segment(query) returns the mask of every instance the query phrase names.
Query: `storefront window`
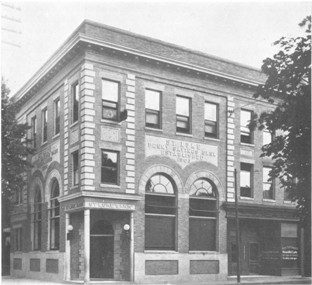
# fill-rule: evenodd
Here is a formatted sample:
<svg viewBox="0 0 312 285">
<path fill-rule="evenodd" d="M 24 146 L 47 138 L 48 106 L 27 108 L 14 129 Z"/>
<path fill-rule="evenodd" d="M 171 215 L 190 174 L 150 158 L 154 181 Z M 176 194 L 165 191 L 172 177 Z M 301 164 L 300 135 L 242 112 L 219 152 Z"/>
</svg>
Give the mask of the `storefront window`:
<svg viewBox="0 0 312 285">
<path fill-rule="evenodd" d="M 197 179 L 193 184 L 190 191 L 189 208 L 189 250 L 214 251 L 216 250 L 216 229 L 217 207 L 216 190 L 214 185 L 205 179 Z"/>
<path fill-rule="evenodd" d="M 281 226 L 281 232 L 282 254 L 282 269 L 287 271 L 288 270 L 292 271 L 297 269 L 298 265 L 298 257 L 299 259 L 298 252 L 298 231 L 297 224 L 293 223 L 282 223 Z"/>
<path fill-rule="evenodd" d="M 170 178 L 163 174 L 156 174 L 149 179 L 146 185 L 145 202 L 145 249 L 152 250 L 175 250 L 175 234 L 176 212 L 176 197 L 173 183 Z"/>
</svg>

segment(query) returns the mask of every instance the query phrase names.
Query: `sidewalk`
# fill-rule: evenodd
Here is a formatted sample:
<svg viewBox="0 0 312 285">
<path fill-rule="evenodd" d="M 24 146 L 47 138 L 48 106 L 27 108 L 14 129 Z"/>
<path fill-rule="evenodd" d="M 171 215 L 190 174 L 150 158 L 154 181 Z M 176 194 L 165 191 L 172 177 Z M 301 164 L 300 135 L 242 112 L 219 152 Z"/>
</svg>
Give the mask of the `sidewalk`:
<svg viewBox="0 0 312 285">
<path fill-rule="evenodd" d="M 223 281 L 199 282 L 167 283 L 157 283 L 157 284 L 174 285 L 179 285 L 177 284 L 186 285 L 227 285 L 242 284 L 246 285 L 261 284 L 312 284 L 311 277 L 289 276 L 241 276 L 241 282 L 237 283 L 236 277 L 229 277 L 228 280 Z M 83 282 L 55 282 L 44 280 L 37 280 L 22 278 L 12 278 L 9 276 L 3 276 L 1 284 L 4 285 L 36 285 L 43 284 L 52 285 L 56 285 L 73 284 L 71 285 L 79 284 L 83 284 Z M 139 284 L 137 283 L 126 282 L 110 281 L 92 281 L 87 284 L 92 284 L 96 285 L 103 284 L 107 284 L 126 285 Z M 143 283 L 147 285 L 156 284 L 154 283 Z"/>
</svg>

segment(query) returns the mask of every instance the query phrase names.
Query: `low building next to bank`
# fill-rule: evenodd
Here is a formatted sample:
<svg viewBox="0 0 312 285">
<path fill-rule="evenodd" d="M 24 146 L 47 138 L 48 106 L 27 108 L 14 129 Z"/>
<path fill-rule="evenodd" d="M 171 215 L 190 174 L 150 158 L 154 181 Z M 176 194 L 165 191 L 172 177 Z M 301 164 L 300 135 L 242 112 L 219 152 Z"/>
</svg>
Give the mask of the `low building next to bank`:
<svg viewBox="0 0 312 285">
<path fill-rule="evenodd" d="M 20 107 L 17 121 L 31 125 L 28 135 L 36 152 L 29 158 L 33 166 L 24 177 L 28 185 L 18 193 L 11 215 L 11 276 L 60 281 L 97 281 L 168 282 L 225 280 L 229 275 L 236 275 L 238 257 L 235 226 L 235 182 L 238 186 L 238 206 L 240 225 L 240 249 L 241 271 L 243 275 L 300 275 L 303 237 L 295 212 L 295 205 L 291 203 L 277 181 L 267 181 L 272 165 L 271 158 L 260 158 L 261 147 L 271 141 L 273 134 L 266 131 L 251 131 L 247 126 L 253 114 L 273 109 L 273 105 L 253 98 L 256 87 L 265 81 L 264 75 L 252 68 L 175 45 L 89 21 L 84 21 L 46 63 L 22 88 L 14 97 Z M 236 168 L 238 174 L 236 180 L 234 174 Z"/>
</svg>

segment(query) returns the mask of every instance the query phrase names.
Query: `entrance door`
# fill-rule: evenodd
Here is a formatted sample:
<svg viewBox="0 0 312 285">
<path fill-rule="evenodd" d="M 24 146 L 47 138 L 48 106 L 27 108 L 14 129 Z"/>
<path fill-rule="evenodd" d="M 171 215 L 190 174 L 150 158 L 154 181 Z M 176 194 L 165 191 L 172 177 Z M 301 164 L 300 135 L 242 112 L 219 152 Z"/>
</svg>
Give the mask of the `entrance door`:
<svg viewBox="0 0 312 285">
<path fill-rule="evenodd" d="M 240 247 L 241 255 L 240 253 L 241 261 L 241 271 L 242 275 L 259 274 L 260 272 L 260 247 L 259 236 L 258 232 L 257 223 L 244 221 L 245 222 L 241 222 L 240 228 L 241 236 L 240 235 L 241 243 Z"/>
<path fill-rule="evenodd" d="M 102 220 L 95 223 L 92 228 L 90 235 L 90 278 L 109 279 L 114 279 L 114 238 L 113 229 L 110 223 L 106 221 Z"/>
</svg>

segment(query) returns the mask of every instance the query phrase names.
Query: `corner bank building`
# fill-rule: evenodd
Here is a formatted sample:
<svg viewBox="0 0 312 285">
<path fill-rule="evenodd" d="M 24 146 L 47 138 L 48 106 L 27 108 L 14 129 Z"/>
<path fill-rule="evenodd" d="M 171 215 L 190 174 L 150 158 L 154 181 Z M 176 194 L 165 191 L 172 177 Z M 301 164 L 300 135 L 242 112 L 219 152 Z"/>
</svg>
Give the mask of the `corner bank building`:
<svg viewBox="0 0 312 285">
<path fill-rule="evenodd" d="M 268 174 L 272 166 L 271 158 L 260 158 L 262 146 L 270 142 L 273 135 L 265 131 L 250 131 L 247 125 L 252 115 L 275 107 L 252 97 L 256 87 L 266 79 L 258 70 L 199 52 L 85 20 L 46 63 L 21 89 L 14 97 L 19 105 L 18 121 L 29 123 L 29 136 L 36 151 L 29 159 L 32 165 L 25 177 L 28 185 L 17 194 L 11 216 L 11 276 L 60 281 L 126 281 L 139 283 L 212 281 L 225 279 L 236 272 L 238 258 L 235 229 L 235 183 L 234 170 L 237 169 L 238 201 L 240 228 L 240 249 L 241 270 L 243 275 L 300 275 L 302 262 L 302 233 L 295 215 L 295 207 L 277 181 L 268 181 Z"/>
</svg>

